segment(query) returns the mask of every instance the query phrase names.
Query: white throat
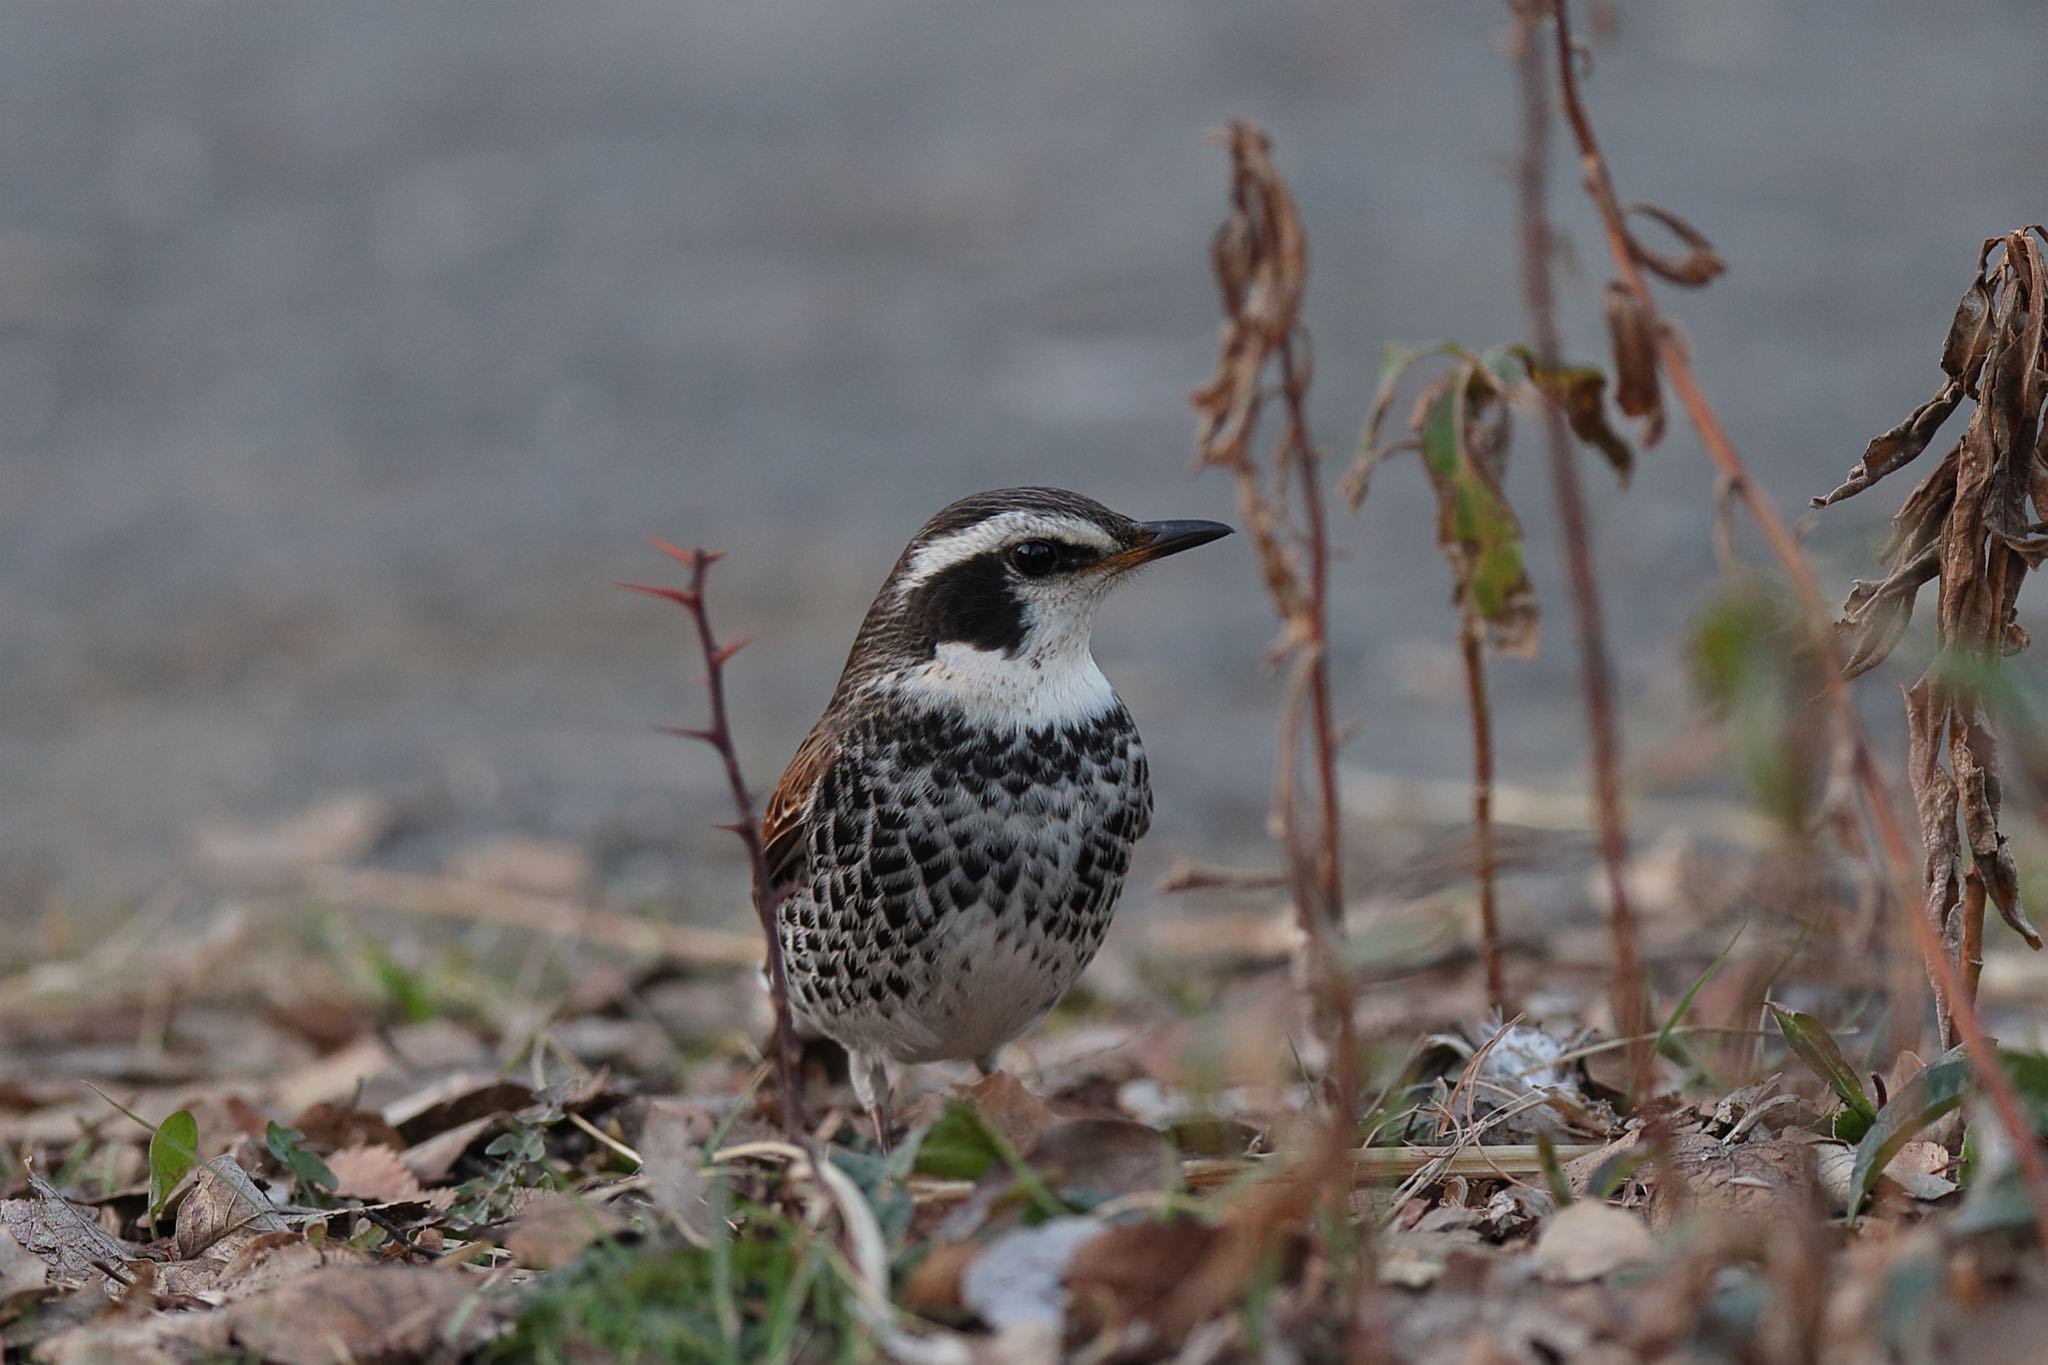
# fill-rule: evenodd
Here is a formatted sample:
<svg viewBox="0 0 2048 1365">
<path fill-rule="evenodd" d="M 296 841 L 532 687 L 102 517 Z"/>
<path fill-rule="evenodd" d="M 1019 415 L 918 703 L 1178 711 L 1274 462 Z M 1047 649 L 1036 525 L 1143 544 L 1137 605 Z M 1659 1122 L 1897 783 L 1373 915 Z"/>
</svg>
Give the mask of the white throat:
<svg viewBox="0 0 2048 1365">
<path fill-rule="evenodd" d="M 1113 689 L 1089 650 L 1092 620 L 1076 619 L 1033 625 L 1016 656 L 955 642 L 941 643 L 930 660 L 897 677 L 895 688 L 904 698 L 924 705 L 945 704 L 958 708 L 970 721 L 999 727 L 1023 729 L 1082 723 L 1095 719 L 1119 703 Z"/>
</svg>

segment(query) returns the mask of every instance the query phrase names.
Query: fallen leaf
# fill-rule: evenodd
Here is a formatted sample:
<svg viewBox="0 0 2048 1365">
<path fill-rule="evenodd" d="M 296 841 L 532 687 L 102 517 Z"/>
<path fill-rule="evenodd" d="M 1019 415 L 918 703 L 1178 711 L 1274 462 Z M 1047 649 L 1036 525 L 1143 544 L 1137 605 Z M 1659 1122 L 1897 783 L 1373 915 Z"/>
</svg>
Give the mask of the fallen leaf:
<svg viewBox="0 0 2048 1365">
<path fill-rule="evenodd" d="M 242 1245 L 222 1268 L 214 1288 L 228 1302 L 268 1291 L 290 1280 L 330 1266 L 370 1264 L 369 1255 L 345 1244 L 312 1244 L 299 1232 L 260 1234 Z"/>
<path fill-rule="evenodd" d="M 617 1231 L 621 1224 L 617 1216 L 598 1203 L 555 1191 L 541 1191 L 513 1222 L 504 1244 L 521 1262 L 538 1269 L 553 1269 L 570 1261 L 590 1244 Z"/>
<path fill-rule="evenodd" d="M 204 1164 L 178 1209 L 173 1235 L 181 1257 L 192 1260 L 231 1235 L 286 1231 L 287 1226 L 270 1201 L 231 1157 L 219 1156 Z"/>
<path fill-rule="evenodd" d="M 1560 1283 L 1581 1283 L 1654 1260 L 1657 1254 L 1656 1240 L 1640 1218 L 1608 1204 L 1580 1200 L 1557 1212 L 1544 1227 L 1529 1257 L 1538 1277 Z"/>
<path fill-rule="evenodd" d="M 1690 1133 L 1678 1138 L 1670 1155 L 1667 1179 L 1654 1184 L 1649 1211 L 1650 1226 L 1662 1230 L 1687 1211 L 1753 1221 L 1810 1219 L 1816 1211 L 1815 1146 L 1799 1141 L 1756 1141 L 1728 1144 L 1704 1134 Z"/>
<path fill-rule="evenodd" d="M 650 1102 L 640 1136 L 641 1173 L 648 1183 L 648 1193 L 656 1208 L 695 1243 L 706 1243 L 711 1235 L 715 1215 L 706 1197 L 711 1186 L 705 1171 L 703 1146 L 694 1138 L 702 1112 L 693 1106 L 665 1100 Z"/>
<path fill-rule="evenodd" d="M 942 1242 L 934 1246 L 912 1270 L 906 1280 L 903 1291 L 903 1305 L 911 1311 L 926 1315 L 940 1315 L 958 1312 L 963 1306 L 962 1282 L 966 1269 L 983 1253 L 980 1246 L 971 1242 Z"/>
<path fill-rule="evenodd" d="M 997 1071 L 969 1085 L 955 1088 L 955 1094 L 973 1104 L 988 1124 L 1019 1152 L 1029 1151 L 1055 1120 L 1052 1111 L 1008 1072 Z"/>
<path fill-rule="evenodd" d="M 140 1255 L 140 1249 L 105 1232 L 91 1212 L 63 1199 L 47 1182 L 31 1171 L 29 1178 L 35 1198 L 0 1200 L 0 1226 L 25 1249 L 41 1258 L 61 1286 L 74 1287 L 98 1282 L 107 1266 L 119 1270 L 123 1263 Z"/>
<path fill-rule="evenodd" d="M 332 1266 L 292 1280 L 277 1288 L 238 1302 L 228 1312 L 234 1341 L 254 1353 L 284 1365 L 333 1365 L 338 1362 L 418 1359 L 442 1349 L 451 1354 L 482 1340 L 490 1329 L 491 1311 L 477 1301 L 478 1282 L 458 1272 L 418 1266 Z"/>
<path fill-rule="evenodd" d="M 326 1162 L 336 1179 L 336 1193 L 376 1203 L 400 1202 L 418 1200 L 432 1202 L 420 1181 L 407 1166 L 401 1154 L 388 1145 L 352 1146 L 331 1153 Z"/>
<path fill-rule="evenodd" d="M 0 1307 L 21 1296 L 40 1293 L 49 1283 L 51 1266 L 42 1258 L 31 1252 L 4 1227 L 0 1227 Z"/>
</svg>

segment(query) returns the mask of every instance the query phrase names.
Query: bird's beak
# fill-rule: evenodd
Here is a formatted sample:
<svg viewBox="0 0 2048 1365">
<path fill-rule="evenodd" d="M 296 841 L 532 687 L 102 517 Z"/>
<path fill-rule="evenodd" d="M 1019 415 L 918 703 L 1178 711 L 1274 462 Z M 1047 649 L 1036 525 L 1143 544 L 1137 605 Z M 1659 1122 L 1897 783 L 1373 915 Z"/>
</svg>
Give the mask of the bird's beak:
<svg viewBox="0 0 2048 1365">
<path fill-rule="evenodd" d="M 1163 520 L 1139 524 L 1139 538 L 1131 547 L 1105 558 L 1100 564 L 1103 568 L 1122 569 L 1133 568 L 1213 541 L 1233 533 L 1233 528 L 1218 522 L 1203 520 Z"/>
</svg>

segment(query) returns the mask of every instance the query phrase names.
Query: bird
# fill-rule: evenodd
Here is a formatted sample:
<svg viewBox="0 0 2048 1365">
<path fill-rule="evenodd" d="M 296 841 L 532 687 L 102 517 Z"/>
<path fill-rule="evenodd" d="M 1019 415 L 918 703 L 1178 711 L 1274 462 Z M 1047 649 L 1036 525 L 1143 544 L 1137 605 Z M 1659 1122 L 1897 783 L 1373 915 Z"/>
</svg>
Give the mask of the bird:
<svg viewBox="0 0 2048 1365">
<path fill-rule="evenodd" d="M 934 514 L 906 546 L 866 613 L 825 711 L 795 753 L 764 809 L 761 836 L 793 1021 L 801 1033 L 833 1039 L 848 1053 L 852 1090 L 888 1149 L 894 1065 L 971 1059 L 988 1075 L 1001 1048 L 1033 1027 L 1061 999 L 1098 951 L 1153 805 L 1148 763 L 1133 719 L 1091 654 L 1092 629 L 1103 599 L 1141 567 L 1231 534 L 1232 527 L 1209 520 L 1136 521 L 1074 491 L 1020 486 L 969 495 Z"/>
</svg>

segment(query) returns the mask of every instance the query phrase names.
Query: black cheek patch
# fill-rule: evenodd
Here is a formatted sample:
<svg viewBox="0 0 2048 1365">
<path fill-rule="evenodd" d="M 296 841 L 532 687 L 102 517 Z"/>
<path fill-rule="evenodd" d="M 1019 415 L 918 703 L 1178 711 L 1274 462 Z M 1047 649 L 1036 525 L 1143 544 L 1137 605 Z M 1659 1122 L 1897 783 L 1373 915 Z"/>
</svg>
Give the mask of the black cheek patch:
<svg viewBox="0 0 2048 1365">
<path fill-rule="evenodd" d="M 980 555 L 941 570 L 919 589 L 914 611 L 934 645 L 951 642 L 1015 656 L 1026 638 L 1025 607 L 1013 594 L 1008 575 L 996 555 Z"/>
</svg>

